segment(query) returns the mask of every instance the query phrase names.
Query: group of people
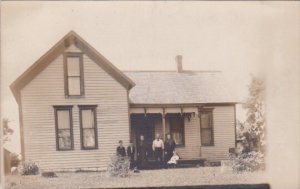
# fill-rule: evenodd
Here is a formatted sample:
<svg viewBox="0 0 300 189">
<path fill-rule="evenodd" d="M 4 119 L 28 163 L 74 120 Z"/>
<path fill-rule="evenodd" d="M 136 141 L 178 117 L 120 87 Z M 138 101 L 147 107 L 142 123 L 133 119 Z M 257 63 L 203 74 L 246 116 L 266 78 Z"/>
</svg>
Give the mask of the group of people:
<svg viewBox="0 0 300 189">
<path fill-rule="evenodd" d="M 174 140 L 172 139 L 170 134 L 167 134 L 167 138 L 165 142 L 161 139 L 159 134 L 156 134 L 155 140 L 153 140 L 152 145 L 152 149 L 151 149 L 153 153 L 155 162 L 157 168 L 165 168 L 169 166 L 167 165 L 172 165 L 177 164 L 179 157 L 176 152 L 175 150 L 176 144 Z M 135 154 L 136 150 L 131 140 L 129 144 L 126 151 L 124 146 L 123 145 L 123 141 L 119 141 L 119 145 L 117 148 L 117 155 L 124 157 L 127 155 L 130 161 L 130 168 L 132 169 L 135 167 L 142 168 L 146 168 L 148 165 L 148 156 L 149 150 L 142 134 L 140 137 L 139 145 L 138 143 L 137 148 L 137 161 L 135 161 Z"/>
<path fill-rule="evenodd" d="M 116 150 L 118 156 L 125 157 L 127 155 L 130 161 L 130 169 L 132 169 L 135 165 L 135 147 L 134 147 L 132 142 L 130 140 L 129 146 L 128 146 L 126 151 L 125 152 L 125 147 L 123 146 L 123 142 L 121 139 L 119 142 L 119 145 Z"/>
</svg>

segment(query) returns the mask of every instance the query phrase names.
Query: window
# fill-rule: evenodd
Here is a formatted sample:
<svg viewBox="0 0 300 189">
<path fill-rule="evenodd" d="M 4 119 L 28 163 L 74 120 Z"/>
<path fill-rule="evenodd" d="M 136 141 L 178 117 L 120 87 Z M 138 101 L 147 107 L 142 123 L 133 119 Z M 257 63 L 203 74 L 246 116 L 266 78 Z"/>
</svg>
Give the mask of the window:
<svg viewBox="0 0 300 189">
<path fill-rule="evenodd" d="M 80 120 L 81 140 L 81 145 L 82 149 L 96 149 L 98 148 L 97 133 L 96 112 L 96 105 L 88 105 L 90 106 L 84 105 L 79 105 L 80 113 Z"/>
<path fill-rule="evenodd" d="M 204 146 L 210 146 L 214 145 L 213 134 L 213 124 L 212 111 L 203 111 L 201 112 L 200 113 L 201 118 L 200 116 L 201 136 L 201 144 Z"/>
<path fill-rule="evenodd" d="M 177 145 L 184 145 L 184 120 L 183 116 L 180 115 L 182 114 L 176 113 L 174 114 L 169 114 L 167 115 L 169 120 L 170 129 L 170 133 L 172 137 L 176 144 Z"/>
<path fill-rule="evenodd" d="M 72 150 L 73 148 L 73 140 L 72 121 L 72 106 L 54 106 L 55 112 L 56 133 L 56 144 L 57 150 Z"/>
<path fill-rule="evenodd" d="M 81 53 L 68 53 L 64 55 L 64 63 L 65 83 L 65 92 L 66 96 L 80 96 L 84 94 L 83 79 L 83 58 Z"/>
</svg>

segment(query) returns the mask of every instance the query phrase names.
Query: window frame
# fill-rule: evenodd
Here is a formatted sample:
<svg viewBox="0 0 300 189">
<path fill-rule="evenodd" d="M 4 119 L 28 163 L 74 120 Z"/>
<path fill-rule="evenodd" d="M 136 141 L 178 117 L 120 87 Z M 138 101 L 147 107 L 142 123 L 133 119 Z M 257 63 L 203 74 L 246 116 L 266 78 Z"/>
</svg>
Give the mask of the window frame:
<svg viewBox="0 0 300 189">
<path fill-rule="evenodd" d="M 176 144 L 176 147 L 185 147 L 185 118 L 183 114 L 178 113 L 168 113 L 167 116 L 169 123 L 169 132 L 171 135 L 172 136 L 173 136 L 174 128 L 172 128 L 170 116 L 172 116 L 171 114 L 175 115 L 178 114 L 178 115 L 180 118 L 182 122 L 182 134 L 183 138 L 182 139 L 182 144 Z M 173 139 L 174 141 L 174 138 Z"/>
<path fill-rule="evenodd" d="M 64 76 L 64 84 L 65 96 L 68 97 L 80 97 L 84 96 L 84 83 L 83 58 L 83 53 L 79 52 L 68 52 L 63 54 L 63 58 Z M 77 57 L 79 58 L 79 62 L 80 84 L 80 95 L 70 95 L 69 92 L 69 82 L 68 78 L 71 77 L 76 77 L 74 76 L 68 76 L 68 63 L 67 59 L 70 57 Z"/>
<path fill-rule="evenodd" d="M 200 134 L 201 146 L 213 146 L 215 145 L 214 136 L 214 131 L 213 114 L 213 108 L 204 108 L 206 109 L 202 109 L 199 111 L 200 127 Z M 202 128 L 202 126 L 201 115 L 204 113 L 209 113 L 210 117 L 210 128 Z M 203 130 L 210 130 L 211 132 L 211 142 L 209 143 L 203 143 L 203 139 L 202 135 L 203 131 L 202 133 Z"/>
<path fill-rule="evenodd" d="M 53 106 L 54 110 L 55 122 L 55 127 L 56 145 L 56 151 L 69 151 L 74 150 L 74 144 L 73 127 L 73 122 L 72 111 L 73 105 L 57 105 Z M 58 127 L 58 116 L 57 111 L 67 111 L 69 112 L 70 126 L 70 130 L 71 148 L 69 149 L 60 149 L 59 144 L 59 136 L 58 132 L 60 129 Z"/>
<path fill-rule="evenodd" d="M 79 110 L 80 128 L 80 137 L 81 149 L 84 150 L 94 150 L 99 148 L 98 143 L 98 135 L 97 130 L 98 132 L 97 123 L 97 105 L 78 105 Z M 84 144 L 84 136 L 83 129 L 84 131 L 82 120 L 82 110 L 91 110 L 94 114 L 94 130 L 95 142 L 95 146 L 93 147 L 85 147 Z"/>
</svg>

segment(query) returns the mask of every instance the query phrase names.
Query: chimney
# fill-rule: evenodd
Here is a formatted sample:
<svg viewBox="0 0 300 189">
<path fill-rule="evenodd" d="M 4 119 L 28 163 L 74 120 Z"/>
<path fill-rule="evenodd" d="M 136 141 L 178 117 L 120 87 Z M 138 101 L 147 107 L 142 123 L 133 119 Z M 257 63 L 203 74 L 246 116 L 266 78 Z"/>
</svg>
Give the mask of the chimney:
<svg viewBox="0 0 300 189">
<path fill-rule="evenodd" d="M 183 72 L 182 63 L 182 55 L 177 55 L 175 59 L 176 60 L 177 68 L 177 72 L 179 73 Z"/>
</svg>

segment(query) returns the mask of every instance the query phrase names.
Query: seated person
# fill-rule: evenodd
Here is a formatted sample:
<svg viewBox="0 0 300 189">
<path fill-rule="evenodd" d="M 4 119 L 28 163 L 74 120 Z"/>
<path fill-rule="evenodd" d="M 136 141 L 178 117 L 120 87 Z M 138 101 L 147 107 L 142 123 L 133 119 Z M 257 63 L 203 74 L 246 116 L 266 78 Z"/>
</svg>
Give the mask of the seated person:
<svg viewBox="0 0 300 189">
<path fill-rule="evenodd" d="M 171 158 L 167 163 L 169 165 L 171 165 L 176 166 L 178 162 L 179 158 L 179 157 L 175 150 L 173 152 L 173 156 Z"/>
</svg>

